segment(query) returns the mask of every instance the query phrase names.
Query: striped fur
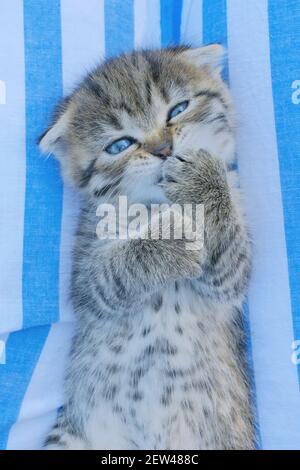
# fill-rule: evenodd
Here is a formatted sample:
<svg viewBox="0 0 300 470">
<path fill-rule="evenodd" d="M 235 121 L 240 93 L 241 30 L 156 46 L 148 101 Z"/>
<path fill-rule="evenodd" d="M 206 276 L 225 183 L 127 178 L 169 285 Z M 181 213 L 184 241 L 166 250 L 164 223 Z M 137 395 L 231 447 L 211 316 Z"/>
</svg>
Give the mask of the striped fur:
<svg viewBox="0 0 300 470">
<path fill-rule="evenodd" d="M 226 87 L 220 77 L 221 48 L 215 45 L 199 49 L 183 48 L 135 52 L 107 62 L 93 71 L 58 110 L 53 125 L 41 139 L 41 149 L 55 153 L 61 164 L 64 177 L 73 182 L 83 195 L 83 207 L 78 231 L 73 263 L 72 298 L 78 321 L 66 378 L 66 401 L 57 423 L 46 440 L 46 448 L 55 449 L 253 449 L 254 436 L 242 347 L 241 308 L 250 274 L 250 246 L 235 190 L 231 185 L 226 165 L 232 161 L 234 152 L 234 130 L 232 104 Z M 165 202 L 205 204 L 205 244 L 201 251 L 186 250 L 185 240 L 99 240 L 96 235 L 96 207 L 101 202 L 116 203 L 118 195 L 127 195 L 129 202 Z M 105 149 L 113 141 L 123 136 L 132 137 L 136 141 L 129 149 L 116 156 L 109 155 Z M 167 121 L 168 113 L 178 102 L 189 101 L 187 109 L 175 118 Z M 162 158 L 154 150 L 171 141 L 172 153 L 168 158 Z"/>
</svg>

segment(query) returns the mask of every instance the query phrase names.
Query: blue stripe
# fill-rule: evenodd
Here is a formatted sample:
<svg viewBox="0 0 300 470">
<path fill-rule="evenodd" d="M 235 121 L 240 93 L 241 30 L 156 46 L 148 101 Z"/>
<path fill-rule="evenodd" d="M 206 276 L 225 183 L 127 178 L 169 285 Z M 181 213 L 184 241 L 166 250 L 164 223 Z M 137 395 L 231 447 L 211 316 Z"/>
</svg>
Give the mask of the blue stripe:
<svg viewBox="0 0 300 470">
<path fill-rule="evenodd" d="M 22 402 L 24 396 L 36 364 L 38 360 L 44 344 L 49 332 L 49 327 L 44 326 L 13 333 L 9 337 L 6 343 L 6 365 L 0 365 L 0 449 L 2 450 L 6 448 L 9 432 L 11 427 L 16 421 L 18 417 Z"/>
<path fill-rule="evenodd" d="M 115 56 L 121 53 L 129 51 L 134 48 L 134 7 L 133 0 L 105 0 L 104 8 L 105 18 L 105 42 L 106 56 L 108 57 Z"/>
<path fill-rule="evenodd" d="M 207 44 L 218 43 L 222 45 L 227 48 L 227 7 L 226 0 L 203 0 L 203 16 L 202 20 L 203 24 L 203 44 Z M 228 64 L 226 62 L 222 75 L 224 80 L 228 82 L 229 78 Z"/>
<path fill-rule="evenodd" d="M 26 184 L 24 225 L 23 270 L 23 327 L 47 324 L 57 321 L 59 317 L 59 286 L 58 282 L 61 220 L 62 206 L 62 184 L 60 179 L 58 165 L 52 158 L 46 159 L 41 157 L 36 143 L 36 139 L 46 127 L 53 106 L 62 95 L 61 46 L 60 15 L 60 0 L 24 0 L 25 75 L 26 103 Z"/>
<path fill-rule="evenodd" d="M 273 94 L 280 173 L 282 197 L 284 213 L 285 234 L 287 250 L 293 326 L 295 339 L 300 339 L 300 226 L 299 220 L 300 211 L 300 104 L 293 103 L 292 96 L 293 90 L 292 85 L 295 80 L 300 80 L 300 4 L 299 0 L 269 0 L 269 16 L 270 50 Z M 300 387 L 300 366 L 298 366 L 298 379 Z"/>
<path fill-rule="evenodd" d="M 176 45 L 180 44 L 181 28 L 181 18 L 182 14 L 183 0 L 160 0 L 160 12 L 161 34 L 161 46 L 164 47 Z"/>
</svg>

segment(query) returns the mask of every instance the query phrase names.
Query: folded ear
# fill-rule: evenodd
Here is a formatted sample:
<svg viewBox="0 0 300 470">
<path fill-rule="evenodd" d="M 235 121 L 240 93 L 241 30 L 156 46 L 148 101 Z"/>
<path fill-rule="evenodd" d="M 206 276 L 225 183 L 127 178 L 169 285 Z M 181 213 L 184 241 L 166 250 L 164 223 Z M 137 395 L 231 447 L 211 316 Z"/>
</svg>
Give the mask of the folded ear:
<svg viewBox="0 0 300 470">
<path fill-rule="evenodd" d="M 225 53 L 225 49 L 222 45 L 216 44 L 206 46 L 187 49 L 182 52 L 182 57 L 190 63 L 199 67 L 206 67 L 215 75 L 219 75 L 223 68 L 223 64 Z"/>
<path fill-rule="evenodd" d="M 68 131 L 71 119 L 72 107 L 68 104 L 68 100 L 65 100 L 59 107 L 54 118 L 53 123 L 41 136 L 38 141 L 41 152 L 45 154 L 54 154 L 60 161 L 60 159 L 66 151 L 67 147 L 67 141 Z"/>
</svg>

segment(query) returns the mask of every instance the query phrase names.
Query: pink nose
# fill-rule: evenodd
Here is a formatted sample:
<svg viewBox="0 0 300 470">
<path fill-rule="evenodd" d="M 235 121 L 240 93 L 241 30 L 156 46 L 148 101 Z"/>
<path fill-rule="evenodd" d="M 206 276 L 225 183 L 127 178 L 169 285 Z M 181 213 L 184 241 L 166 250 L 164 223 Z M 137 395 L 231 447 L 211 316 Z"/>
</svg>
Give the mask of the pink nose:
<svg viewBox="0 0 300 470">
<path fill-rule="evenodd" d="M 172 144 L 168 142 L 169 143 L 164 143 L 164 144 L 159 146 L 159 147 L 154 148 L 151 153 L 152 153 L 156 156 L 160 157 L 161 158 L 165 158 L 171 155 L 172 153 Z"/>
</svg>

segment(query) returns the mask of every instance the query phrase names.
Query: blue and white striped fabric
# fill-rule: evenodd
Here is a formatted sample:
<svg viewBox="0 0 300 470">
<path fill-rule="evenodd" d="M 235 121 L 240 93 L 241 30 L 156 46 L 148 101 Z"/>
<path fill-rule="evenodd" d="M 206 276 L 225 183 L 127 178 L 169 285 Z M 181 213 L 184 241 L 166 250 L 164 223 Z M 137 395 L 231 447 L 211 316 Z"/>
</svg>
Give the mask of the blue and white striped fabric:
<svg viewBox="0 0 300 470">
<path fill-rule="evenodd" d="M 255 391 L 261 449 L 300 449 L 300 211 L 300 0 L 113 0 L 0 0 L 0 207 L 1 219 L 0 242 L 0 449 L 38 449 L 46 432 L 55 418 L 56 410 L 62 403 L 62 381 L 73 325 L 71 308 L 68 299 L 71 247 L 79 202 L 70 188 L 63 187 L 56 162 L 39 156 L 35 141 L 47 123 L 50 111 L 57 99 L 70 90 L 89 68 L 103 58 L 136 47 L 156 47 L 187 42 L 197 46 L 203 43 L 220 42 L 228 46 L 228 61 L 224 76 L 229 82 L 236 104 L 239 126 L 237 160 L 247 213 L 253 237 L 255 257 L 253 277 L 247 304 L 250 338 L 249 353 L 253 367 L 253 386 Z"/>
</svg>

